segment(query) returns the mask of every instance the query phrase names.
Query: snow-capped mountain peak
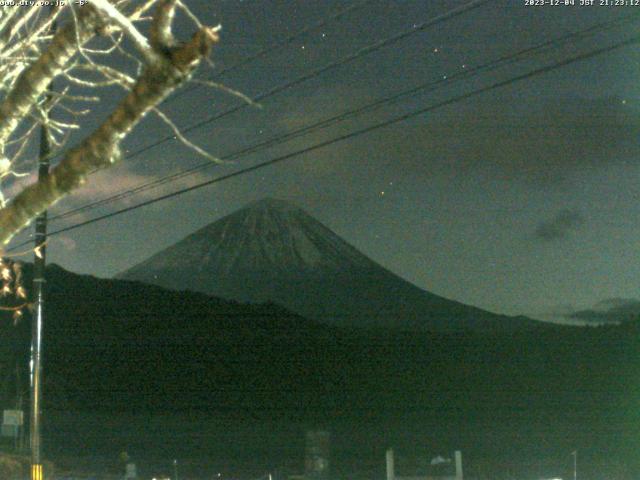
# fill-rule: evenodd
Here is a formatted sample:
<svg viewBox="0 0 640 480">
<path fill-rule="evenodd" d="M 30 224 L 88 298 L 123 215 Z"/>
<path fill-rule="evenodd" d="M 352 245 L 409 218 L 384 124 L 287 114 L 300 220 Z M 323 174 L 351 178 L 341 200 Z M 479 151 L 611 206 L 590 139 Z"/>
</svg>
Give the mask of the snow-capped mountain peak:
<svg viewBox="0 0 640 480">
<path fill-rule="evenodd" d="M 282 200 L 268 198 L 253 203 L 204 227 L 179 242 L 118 276 L 122 278 L 136 280 L 176 289 L 189 289 L 241 301 L 278 303 L 303 316 L 332 323 L 356 326 L 379 326 L 428 329 L 452 329 L 497 326 L 507 323 L 522 324 L 523 320 L 500 316 L 426 292 L 398 277 L 367 257 L 296 205 Z"/>
</svg>

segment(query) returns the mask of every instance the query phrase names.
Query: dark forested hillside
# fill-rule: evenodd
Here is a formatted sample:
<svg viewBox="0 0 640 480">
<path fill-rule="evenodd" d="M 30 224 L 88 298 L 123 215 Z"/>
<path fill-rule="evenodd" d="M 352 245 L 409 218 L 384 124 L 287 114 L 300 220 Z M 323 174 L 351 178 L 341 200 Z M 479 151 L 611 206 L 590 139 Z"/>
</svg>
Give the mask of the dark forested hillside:
<svg viewBox="0 0 640 480">
<path fill-rule="evenodd" d="M 55 266 L 49 268 L 47 315 L 44 333 L 46 412 L 95 412 L 113 415 L 140 413 L 175 414 L 193 413 L 236 421 L 264 421 L 327 425 L 336 430 L 352 424 L 353 430 L 370 429 L 373 437 L 382 431 L 413 432 L 432 439 L 446 439 L 479 451 L 501 447 L 539 448 L 543 445 L 604 445 L 621 455 L 634 444 L 639 425 L 637 407 L 640 394 L 639 324 L 592 328 L 550 326 L 516 333 L 421 333 L 386 330 L 338 329 L 301 318 L 275 305 L 243 305 L 195 293 L 171 291 L 134 282 L 75 275 Z M 28 320 L 15 327 L 7 320 L 2 323 L 3 359 L 19 354 L 27 362 Z M 11 392 L 5 392 L 5 402 L 11 398 Z"/>
</svg>

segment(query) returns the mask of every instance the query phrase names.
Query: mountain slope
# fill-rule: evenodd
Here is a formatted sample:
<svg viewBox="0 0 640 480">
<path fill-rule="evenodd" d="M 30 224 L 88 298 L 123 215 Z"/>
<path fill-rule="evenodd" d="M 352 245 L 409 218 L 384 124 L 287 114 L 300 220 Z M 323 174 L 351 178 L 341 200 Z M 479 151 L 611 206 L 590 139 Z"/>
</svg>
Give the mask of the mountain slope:
<svg viewBox="0 0 640 480">
<path fill-rule="evenodd" d="M 282 200 L 267 199 L 254 203 L 205 227 L 136 266 L 120 274 L 118 278 L 136 280 L 174 289 L 188 289 L 240 301 L 257 302 L 272 301 L 306 317 L 338 325 L 366 327 L 395 327 L 409 329 L 439 330 L 523 328 L 539 326 L 539 322 L 523 318 L 498 315 L 453 301 L 422 290 L 390 272 L 361 253 L 301 209 Z"/>
</svg>

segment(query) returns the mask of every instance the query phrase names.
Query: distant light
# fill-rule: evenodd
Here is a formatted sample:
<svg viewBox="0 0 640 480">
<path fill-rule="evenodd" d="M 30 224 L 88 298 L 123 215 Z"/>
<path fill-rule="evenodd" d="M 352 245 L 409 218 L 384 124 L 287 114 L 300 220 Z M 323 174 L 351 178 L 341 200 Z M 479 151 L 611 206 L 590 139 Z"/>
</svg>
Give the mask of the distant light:
<svg viewBox="0 0 640 480">
<path fill-rule="evenodd" d="M 433 51 L 434 53 L 438 53 L 439 51 L 439 49 L 438 48 L 434 48 Z"/>
<path fill-rule="evenodd" d="M 626 105 L 627 102 L 625 98 L 623 101 L 622 99 L 622 104 L 625 105 Z"/>
</svg>

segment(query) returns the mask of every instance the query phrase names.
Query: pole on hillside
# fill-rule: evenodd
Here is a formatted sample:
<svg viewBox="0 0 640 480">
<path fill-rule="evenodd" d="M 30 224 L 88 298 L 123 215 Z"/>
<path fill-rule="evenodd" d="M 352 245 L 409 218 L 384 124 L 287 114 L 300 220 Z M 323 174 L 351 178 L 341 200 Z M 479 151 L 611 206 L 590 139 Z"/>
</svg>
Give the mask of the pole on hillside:
<svg viewBox="0 0 640 480">
<path fill-rule="evenodd" d="M 33 285 L 34 313 L 32 317 L 31 358 L 30 366 L 31 376 L 30 381 L 31 393 L 30 443 L 31 451 L 31 480 L 44 480 L 41 452 L 42 383 L 42 335 L 45 301 L 44 296 L 46 256 L 47 222 L 47 212 L 46 210 L 36 218 L 35 229 L 35 247 Z M 40 129 L 40 140 L 38 181 L 43 181 L 49 176 L 51 147 L 49 139 L 49 127 L 44 123 Z M 51 100 L 51 94 L 49 93 L 45 101 L 48 104 Z M 50 84 L 49 91 L 53 88 Z"/>
</svg>

